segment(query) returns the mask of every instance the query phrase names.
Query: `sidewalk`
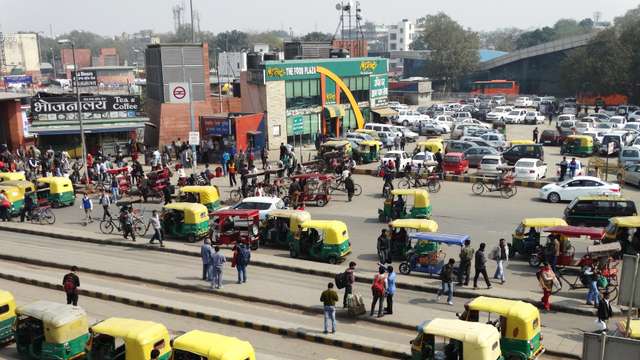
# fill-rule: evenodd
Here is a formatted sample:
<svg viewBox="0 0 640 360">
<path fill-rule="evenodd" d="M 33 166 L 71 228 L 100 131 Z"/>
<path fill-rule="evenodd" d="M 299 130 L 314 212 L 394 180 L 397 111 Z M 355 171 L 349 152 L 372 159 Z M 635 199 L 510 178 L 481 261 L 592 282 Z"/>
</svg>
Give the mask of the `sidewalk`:
<svg viewBox="0 0 640 360">
<path fill-rule="evenodd" d="M 110 235 L 98 234 L 78 229 L 64 229 L 64 232 L 54 232 L 54 228 L 24 223 L 1 223 L 0 230 L 16 232 L 95 244 L 123 246 L 129 248 L 154 250 L 154 253 L 160 253 L 186 256 L 200 258 L 199 250 L 200 244 L 165 242 L 165 249 L 143 242 L 135 243 Z M 286 270 L 293 273 L 302 274 L 317 275 L 312 279 L 320 279 L 324 283 L 327 278 L 332 280 L 337 273 L 344 271 L 345 265 L 333 265 L 317 262 L 263 254 L 258 251 L 252 252 L 252 268 L 259 267 L 282 270 Z M 471 298 L 483 295 L 516 300 L 522 300 L 538 306 L 542 294 L 537 288 L 530 291 L 512 290 L 506 287 L 494 287 L 489 290 L 483 288 L 476 290 L 468 288 L 456 288 L 456 297 Z M 590 316 L 596 314 L 596 310 L 591 306 L 585 306 L 583 298 L 572 298 L 553 295 L 552 300 L 552 309 L 556 311 Z M 409 276 L 399 275 L 398 288 L 422 292 L 435 293 L 439 288 L 439 280 L 432 278 L 427 278 L 420 276 Z M 369 284 L 372 278 L 370 274 L 364 276 L 356 272 L 356 281 L 361 284 Z M 231 249 L 221 249 L 230 262 L 231 254 Z M 614 312 L 619 313 L 619 309 L 615 308 Z M 93 264 L 89 264 L 88 268 L 93 268 Z M 367 289 L 363 294 L 369 294 Z M 426 280 L 432 284 L 425 284 Z M 323 288 L 325 284 L 319 288 Z"/>
</svg>

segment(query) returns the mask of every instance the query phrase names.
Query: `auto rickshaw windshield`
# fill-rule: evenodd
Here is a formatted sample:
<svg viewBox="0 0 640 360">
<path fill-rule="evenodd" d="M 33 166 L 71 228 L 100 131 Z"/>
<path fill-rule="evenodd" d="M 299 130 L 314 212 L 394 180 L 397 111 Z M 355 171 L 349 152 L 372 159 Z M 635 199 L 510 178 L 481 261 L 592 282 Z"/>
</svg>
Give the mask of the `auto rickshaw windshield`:
<svg viewBox="0 0 640 360">
<path fill-rule="evenodd" d="M 314 220 L 310 220 L 301 224 L 302 229 L 316 229 L 320 234 L 320 232 L 324 233 L 323 242 L 327 245 L 340 245 L 349 240 L 349 238 L 346 224 L 340 221 L 336 221 Z"/>
</svg>

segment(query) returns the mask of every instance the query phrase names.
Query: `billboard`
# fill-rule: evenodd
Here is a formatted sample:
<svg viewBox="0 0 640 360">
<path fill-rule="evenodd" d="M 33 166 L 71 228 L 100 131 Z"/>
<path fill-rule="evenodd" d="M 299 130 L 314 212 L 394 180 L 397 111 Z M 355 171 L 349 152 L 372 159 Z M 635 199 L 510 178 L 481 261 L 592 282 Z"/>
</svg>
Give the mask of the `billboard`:
<svg viewBox="0 0 640 360">
<path fill-rule="evenodd" d="M 97 76 L 96 71 L 90 70 L 92 71 L 86 70 L 81 70 L 77 71 L 72 71 L 72 80 L 73 86 L 84 87 L 93 87 L 97 86 Z"/>
<path fill-rule="evenodd" d="M 141 110 L 140 100 L 139 96 L 131 95 L 114 96 L 108 95 L 96 95 L 94 96 L 81 96 L 81 108 L 83 115 L 83 119 L 133 118 L 138 117 Z M 31 104 L 31 114 L 34 120 L 46 121 L 59 120 L 76 120 L 78 109 L 76 96 L 62 96 L 33 98 Z"/>
</svg>

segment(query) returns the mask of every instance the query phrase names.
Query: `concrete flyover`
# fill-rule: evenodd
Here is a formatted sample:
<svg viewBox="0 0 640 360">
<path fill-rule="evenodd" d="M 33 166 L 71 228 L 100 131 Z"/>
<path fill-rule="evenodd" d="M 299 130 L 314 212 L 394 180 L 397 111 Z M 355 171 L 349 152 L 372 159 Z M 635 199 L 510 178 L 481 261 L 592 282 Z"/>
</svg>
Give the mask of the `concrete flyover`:
<svg viewBox="0 0 640 360">
<path fill-rule="evenodd" d="M 488 61 L 480 63 L 479 68 L 480 71 L 486 71 L 522 60 L 534 57 L 568 50 L 586 45 L 592 38 L 596 36 L 598 32 L 595 31 L 590 33 L 572 36 L 515 51 Z"/>
</svg>

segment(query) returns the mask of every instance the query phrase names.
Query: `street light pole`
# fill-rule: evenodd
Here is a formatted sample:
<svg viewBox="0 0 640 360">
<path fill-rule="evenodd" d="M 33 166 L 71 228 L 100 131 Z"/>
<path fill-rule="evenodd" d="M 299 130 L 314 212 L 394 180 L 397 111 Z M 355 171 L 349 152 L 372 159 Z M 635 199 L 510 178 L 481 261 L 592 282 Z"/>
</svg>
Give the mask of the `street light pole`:
<svg viewBox="0 0 640 360">
<path fill-rule="evenodd" d="M 194 1 L 190 0 L 190 9 L 191 27 L 191 31 L 192 43 L 194 43 L 196 42 L 195 33 L 194 14 L 193 9 L 193 2 Z"/>
<path fill-rule="evenodd" d="M 87 155 L 85 138 L 81 104 L 81 98 L 80 93 L 79 84 L 77 80 L 77 75 L 78 69 L 75 54 L 75 45 L 73 41 L 67 39 L 57 41 L 61 44 L 69 43 L 71 47 L 72 51 L 72 58 L 74 65 L 74 71 L 76 75 L 76 83 L 75 85 L 77 101 L 77 115 L 79 120 L 80 136 L 81 140 L 82 156 L 82 165 L 84 168 L 84 175 L 85 183 L 88 188 L 89 184 L 89 180 L 87 163 Z M 72 77 L 72 83 L 73 81 L 73 75 Z"/>
</svg>

